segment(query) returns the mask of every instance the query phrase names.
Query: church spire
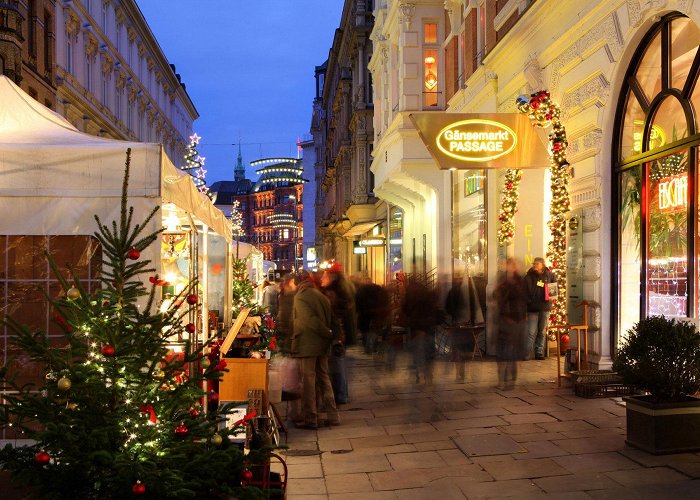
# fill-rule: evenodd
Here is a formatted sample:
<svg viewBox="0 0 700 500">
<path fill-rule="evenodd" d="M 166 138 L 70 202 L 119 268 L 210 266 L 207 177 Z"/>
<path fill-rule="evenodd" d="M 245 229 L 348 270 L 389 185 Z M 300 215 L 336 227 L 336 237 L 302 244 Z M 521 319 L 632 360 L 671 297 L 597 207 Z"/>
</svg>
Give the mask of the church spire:
<svg viewBox="0 0 700 500">
<path fill-rule="evenodd" d="M 237 160 L 236 166 L 234 172 L 234 180 L 237 181 L 245 179 L 245 167 L 243 164 L 240 139 L 239 140 L 239 144 Z"/>
</svg>

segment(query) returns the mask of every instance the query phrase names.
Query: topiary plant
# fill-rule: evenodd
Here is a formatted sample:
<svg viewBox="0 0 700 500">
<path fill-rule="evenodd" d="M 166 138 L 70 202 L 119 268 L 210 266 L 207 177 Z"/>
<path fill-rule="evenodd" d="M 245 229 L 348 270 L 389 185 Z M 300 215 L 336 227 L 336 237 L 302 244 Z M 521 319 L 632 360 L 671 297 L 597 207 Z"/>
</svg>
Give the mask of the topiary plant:
<svg viewBox="0 0 700 500">
<path fill-rule="evenodd" d="M 700 335 L 693 324 L 659 316 L 651 316 L 636 323 L 628 332 L 628 336 L 619 349 L 613 367 L 623 379 L 627 383 L 650 393 L 653 402 L 661 402 L 680 401 L 700 390 Z"/>
</svg>

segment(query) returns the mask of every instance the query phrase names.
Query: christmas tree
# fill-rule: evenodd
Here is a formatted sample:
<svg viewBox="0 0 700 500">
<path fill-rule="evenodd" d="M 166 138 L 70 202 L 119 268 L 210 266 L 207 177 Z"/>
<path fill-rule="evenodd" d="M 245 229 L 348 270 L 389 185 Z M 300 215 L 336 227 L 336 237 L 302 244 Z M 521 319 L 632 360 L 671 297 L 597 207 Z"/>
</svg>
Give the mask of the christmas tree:
<svg viewBox="0 0 700 500">
<path fill-rule="evenodd" d="M 0 451 L 0 468 L 10 471 L 14 480 L 25 484 L 40 498 L 123 498 L 135 495 L 147 498 L 184 498 L 202 495 L 206 498 L 245 498 L 261 496 L 261 491 L 240 486 L 251 473 L 246 464 L 256 460 L 229 441 L 228 435 L 237 430 L 220 425 L 230 408 L 218 406 L 218 394 L 206 388 L 221 377 L 226 364 L 211 347 L 211 340 L 195 341 L 196 327 L 191 321 L 198 302 L 197 283 L 190 283 L 166 311 L 158 311 L 156 302 L 164 283 L 140 254 L 143 250 L 159 241 L 159 232 L 144 234 L 149 221 L 157 214 L 157 206 L 142 223 L 133 224 L 134 207 L 127 207 L 130 153 L 128 149 L 122 193 L 120 220 L 104 225 L 96 215 L 98 230 L 95 234 L 102 247 L 100 289 L 90 294 L 82 287 L 78 276 L 63 277 L 54 263 L 50 263 L 66 295 L 60 298 L 49 298 L 56 320 L 65 332 L 59 344 L 42 331 L 34 332 L 6 317 L 4 322 L 14 333 L 11 343 L 34 361 L 45 365 L 46 377 L 38 384 L 19 384 L 22 367 L 10 361 L 0 369 L 0 385 L 5 403 L 0 409 L 0 425 L 11 428 L 34 444 L 22 446 L 8 445 Z M 139 277 L 150 275 L 150 291 Z M 176 340 L 182 348 L 177 354 L 170 349 Z"/>
<path fill-rule="evenodd" d="M 190 142 L 186 150 L 184 158 L 186 164 L 180 169 L 190 174 L 191 175 L 195 185 L 199 191 L 205 194 L 210 190 L 207 188 L 205 178 L 207 172 L 204 168 L 205 158 L 199 155 L 197 148 L 201 139 L 202 138 L 195 133 L 189 138 Z"/>
</svg>

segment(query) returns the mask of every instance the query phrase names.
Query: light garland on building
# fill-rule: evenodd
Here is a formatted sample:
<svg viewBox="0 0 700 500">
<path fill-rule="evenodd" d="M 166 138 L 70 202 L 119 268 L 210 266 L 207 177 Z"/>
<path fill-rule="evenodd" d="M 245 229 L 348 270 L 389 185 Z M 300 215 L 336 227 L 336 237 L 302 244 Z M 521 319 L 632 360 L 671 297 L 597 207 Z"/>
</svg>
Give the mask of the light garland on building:
<svg viewBox="0 0 700 500">
<path fill-rule="evenodd" d="M 501 208 L 499 215 L 500 226 L 497 235 L 499 245 L 504 246 L 511 243 L 514 235 L 514 218 L 517 208 L 519 193 L 518 187 L 522 176 L 522 170 L 518 169 L 507 169 L 505 175 L 504 188 L 502 193 Z"/>
<path fill-rule="evenodd" d="M 550 314 L 550 325 L 563 325 L 567 323 L 567 298 L 566 293 L 567 287 L 566 264 L 566 216 L 569 211 L 570 205 L 568 186 L 570 175 L 570 166 L 566 158 L 566 149 L 568 145 L 565 129 L 560 120 L 561 112 L 559 105 L 550 98 L 549 92 L 542 90 L 533 94 L 528 98 L 522 95 L 517 98 L 516 104 L 520 112 L 527 114 L 535 125 L 544 128 L 551 126 L 553 131 L 549 134 L 549 141 L 552 199 L 550 209 L 550 218 L 548 225 L 552 237 L 547 248 L 547 258 L 551 265 L 551 269 L 555 274 L 560 292 L 557 297 Z"/>
<path fill-rule="evenodd" d="M 180 168 L 189 174 L 193 179 L 195 185 L 199 191 L 205 194 L 210 190 L 207 188 L 205 178 L 207 172 L 204 168 L 205 158 L 199 155 L 197 149 L 196 149 L 201 139 L 202 138 L 195 133 L 189 138 L 190 142 L 186 150 L 184 158 L 186 164 Z"/>
</svg>

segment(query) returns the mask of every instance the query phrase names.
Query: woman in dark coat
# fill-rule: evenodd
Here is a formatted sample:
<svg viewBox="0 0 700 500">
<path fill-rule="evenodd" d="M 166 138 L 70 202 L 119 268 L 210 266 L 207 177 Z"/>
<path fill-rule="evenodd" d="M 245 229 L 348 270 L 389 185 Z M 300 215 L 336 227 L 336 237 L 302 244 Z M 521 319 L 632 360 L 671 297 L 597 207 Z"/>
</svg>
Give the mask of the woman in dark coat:
<svg viewBox="0 0 700 500">
<path fill-rule="evenodd" d="M 522 348 L 526 331 L 527 309 L 527 289 L 518 267 L 516 259 L 509 258 L 506 262 L 506 269 L 498 284 L 494 294 L 498 309 L 498 322 L 497 349 L 499 384 L 498 389 L 507 390 L 513 389 L 517 376 L 517 364 L 522 355 Z"/>
</svg>

